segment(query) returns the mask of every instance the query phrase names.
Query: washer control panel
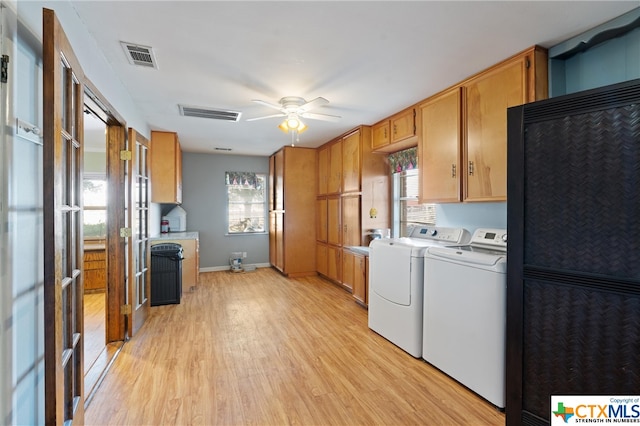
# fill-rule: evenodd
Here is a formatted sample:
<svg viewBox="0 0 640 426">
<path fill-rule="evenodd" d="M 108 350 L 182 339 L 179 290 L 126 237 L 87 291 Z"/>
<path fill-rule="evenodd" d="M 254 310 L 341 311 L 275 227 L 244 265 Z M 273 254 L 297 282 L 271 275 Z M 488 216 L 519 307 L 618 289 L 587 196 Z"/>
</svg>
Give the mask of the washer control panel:
<svg viewBox="0 0 640 426">
<path fill-rule="evenodd" d="M 408 236 L 410 238 L 423 239 L 444 242 L 442 243 L 463 244 L 467 244 L 471 238 L 470 232 L 463 228 L 450 228 L 431 226 L 414 226 Z"/>
</svg>

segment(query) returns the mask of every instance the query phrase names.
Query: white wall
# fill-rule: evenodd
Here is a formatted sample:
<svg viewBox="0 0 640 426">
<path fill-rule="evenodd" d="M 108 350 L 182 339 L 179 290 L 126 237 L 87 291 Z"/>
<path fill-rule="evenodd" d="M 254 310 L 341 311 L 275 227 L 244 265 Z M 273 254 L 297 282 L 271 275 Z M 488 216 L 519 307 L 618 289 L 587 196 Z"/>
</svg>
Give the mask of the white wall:
<svg viewBox="0 0 640 426">
<path fill-rule="evenodd" d="M 95 42 L 67 0 L 44 2 L 28 1 L 2 2 L 2 22 L 1 53 L 10 56 L 8 83 L 0 85 L 0 191 L 0 216 L 2 221 L 0 228 L 0 424 L 31 425 L 44 424 L 44 401 L 43 270 L 42 147 L 16 134 L 15 119 L 19 118 L 42 128 L 42 7 L 55 10 L 82 65 L 86 75 L 130 126 L 149 137 L 149 127 L 135 109 L 131 98 L 118 79 L 114 79 L 109 64 L 95 47 Z"/>
</svg>

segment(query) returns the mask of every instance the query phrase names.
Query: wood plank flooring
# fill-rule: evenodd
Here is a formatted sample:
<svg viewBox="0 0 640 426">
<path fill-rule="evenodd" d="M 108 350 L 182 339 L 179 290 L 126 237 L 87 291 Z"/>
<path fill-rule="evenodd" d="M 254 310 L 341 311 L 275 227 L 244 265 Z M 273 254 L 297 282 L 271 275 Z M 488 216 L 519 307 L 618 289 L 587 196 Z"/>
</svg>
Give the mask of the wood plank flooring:
<svg viewBox="0 0 640 426">
<path fill-rule="evenodd" d="M 84 293 L 84 393 L 86 402 L 91 399 L 98 384 L 109 364 L 124 342 L 113 342 L 106 345 L 106 320 L 105 316 L 106 302 L 106 296 L 104 292 L 98 292 L 94 293 Z"/>
<path fill-rule="evenodd" d="M 181 304 L 154 307 L 150 318 L 137 335 L 125 345 L 99 388 L 85 413 L 85 423 L 93 425 L 233 425 L 248 424 L 271 425 L 293 424 L 312 425 L 402 424 L 443 425 L 504 425 L 504 415 L 490 404 L 423 361 L 415 359 L 369 329 L 366 310 L 356 304 L 349 293 L 318 277 L 287 279 L 271 268 L 245 273 L 214 272 L 201 274 L 198 289 L 183 296 Z"/>
<path fill-rule="evenodd" d="M 99 292 L 95 293 L 84 293 L 84 371 L 88 372 L 103 351 L 106 345 L 106 329 L 105 305 L 106 301 L 104 292 Z"/>
</svg>

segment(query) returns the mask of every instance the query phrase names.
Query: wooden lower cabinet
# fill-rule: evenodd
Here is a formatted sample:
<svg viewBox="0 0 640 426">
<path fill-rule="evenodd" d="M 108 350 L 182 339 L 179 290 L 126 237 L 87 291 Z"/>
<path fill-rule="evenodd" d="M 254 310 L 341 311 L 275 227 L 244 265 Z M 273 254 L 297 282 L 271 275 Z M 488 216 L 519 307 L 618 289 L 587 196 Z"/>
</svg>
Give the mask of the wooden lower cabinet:
<svg viewBox="0 0 640 426">
<path fill-rule="evenodd" d="M 342 254 L 342 286 L 351 292 L 353 291 L 354 271 L 354 260 L 355 254 L 350 251 L 345 249 Z"/>
<path fill-rule="evenodd" d="M 327 245 L 327 272 L 326 276 L 330 279 L 341 284 L 342 280 L 342 248 L 337 246 Z"/>
<path fill-rule="evenodd" d="M 328 274 L 328 252 L 327 245 L 322 243 L 317 243 L 316 247 L 316 251 L 317 273 L 327 276 Z"/>
<path fill-rule="evenodd" d="M 94 293 L 106 291 L 106 278 L 107 274 L 106 265 L 106 253 L 104 245 L 93 247 L 90 245 L 85 246 L 84 255 L 84 289 L 86 293 Z"/>
<path fill-rule="evenodd" d="M 343 278 L 342 285 L 350 290 L 356 302 L 366 307 L 368 303 L 368 257 L 361 254 L 355 253 L 347 249 L 343 250 Z"/>
<path fill-rule="evenodd" d="M 368 256 L 360 255 L 356 254 L 354 258 L 354 268 L 353 291 L 353 296 L 356 301 L 364 306 L 368 306 Z"/>
</svg>

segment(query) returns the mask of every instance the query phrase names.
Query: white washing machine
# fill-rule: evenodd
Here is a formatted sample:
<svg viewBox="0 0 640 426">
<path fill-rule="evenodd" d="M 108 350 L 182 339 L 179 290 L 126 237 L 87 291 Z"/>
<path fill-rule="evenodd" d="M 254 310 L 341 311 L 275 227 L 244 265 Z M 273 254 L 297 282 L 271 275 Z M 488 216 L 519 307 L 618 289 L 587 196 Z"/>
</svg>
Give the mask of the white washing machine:
<svg viewBox="0 0 640 426">
<path fill-rule="evenodd" d="M 442 228 L 426 226 L 412 228 L 409 237 L 373 240 L 370 245 L 369 258 L 369 286 L 368 327 L 416 358 L 420 358 L 422 354 L 423 322 L 423 296 L 424 254 L 427 247 L 440 245 L 463 244 L 469 241 L 470 235 L 467 230 L 460 228 Z"/>
<path fill-rule="evenodd" d="M 425 271 L 423 358 L 428 362 L 500 408 L 505 407 L 506 297 L 506 229 L 477 229 L 474 234 L 469 245 L 445 247 L 433 247 L 426 250 L 424 266 Z"/>
</svg>

